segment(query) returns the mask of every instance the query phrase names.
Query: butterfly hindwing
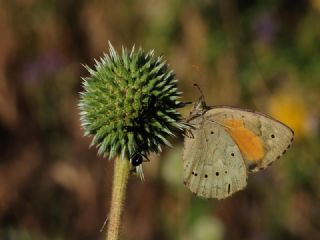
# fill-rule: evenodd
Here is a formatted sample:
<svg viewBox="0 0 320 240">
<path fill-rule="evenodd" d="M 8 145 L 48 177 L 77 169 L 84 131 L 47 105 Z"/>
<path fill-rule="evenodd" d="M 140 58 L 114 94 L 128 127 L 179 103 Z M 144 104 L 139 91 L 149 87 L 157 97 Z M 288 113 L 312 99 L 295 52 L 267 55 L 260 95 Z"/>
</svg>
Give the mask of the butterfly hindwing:
<svg viewBox="0 0 320 240">
<path fill-rule="evenodd" d="M 290 148 L 294 138 L 294 134 L 292 130 L 283 124 L 279 122 L 269 118 L 265 116 L 260 116 L 261 126 L 261 130 L 262 134 L 261 137 L 263 140 L 266 151 L 266 154 L 261 163 L 261 167 L 264 168 L 270 165 L 274 161 L 280 158 L 284 154 L 285 154 L 288 148 Z"/>
<path fill-rule="evenodd" d="M 220 199 L 225 198 L 242 189 L 246 186 L 247 172 L 245 164 L 239 149 L 225 129 L 215 122 L 206 120 L 205 116 L 200 116 L 189 122 L 194 128 L 192 131 L 192 137 L 185 137 L 185 146 L 183 159 L 184 165 L 184 182 L 189 189 L 198 196 L 209 198 L 215 198 Z"/>
</svg>

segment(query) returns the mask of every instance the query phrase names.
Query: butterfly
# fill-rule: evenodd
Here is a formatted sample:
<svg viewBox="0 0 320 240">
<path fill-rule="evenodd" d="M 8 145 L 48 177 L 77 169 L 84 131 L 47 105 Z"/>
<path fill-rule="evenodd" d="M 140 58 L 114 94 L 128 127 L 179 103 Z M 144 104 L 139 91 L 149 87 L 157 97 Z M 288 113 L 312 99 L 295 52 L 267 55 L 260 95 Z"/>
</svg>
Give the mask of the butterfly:
<svg viewBox="0 0 320 240">
<path fill-rule="evenodd" d="M 282 156 L 292 144 L 294 137 L 294 131 L 284 124 L 264 114 L 248 110 L 240 109 L 227 106 L 217 106 L 213 107 L 207 106 L 203 95 L 199 86 L 195 84 L 201 94 L 199 101 L 195 102 L 186 123 L 190 126 L 185 138 L 183 158 L 184 176 L 184 184 L 196 195 L 205 198 L 209 198 L 224 199 L 241 190 L 246 187 L 248 173 L 260 171 L 270 165 Z"/>
</svg>

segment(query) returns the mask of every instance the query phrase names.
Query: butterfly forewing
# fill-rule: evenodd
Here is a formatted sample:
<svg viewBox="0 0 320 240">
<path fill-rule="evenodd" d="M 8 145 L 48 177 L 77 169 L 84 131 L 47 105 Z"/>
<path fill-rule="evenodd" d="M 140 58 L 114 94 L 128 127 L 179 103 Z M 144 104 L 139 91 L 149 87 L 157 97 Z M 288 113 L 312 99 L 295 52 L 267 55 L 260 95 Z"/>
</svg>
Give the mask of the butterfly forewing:
<svg viewBox="0 0 320 240">
<path fill-rule="evenodd" d="M 211 109 L 204 114 L 206 120 L 216 122 L 224 127 L 225 131 L 228 132 L 238 146 L 241 152 L 246 165 L 250 172 L 255 172 L 263 169 L 282 156 L 291 145 L 293 141 L 293 131 L 288 127 L 282 123 L 266 115 L 245 110 L 227 107 L 219 107 Z M 257 139 L 250 145 L 241 147 L 247 143 L 245 141 L 250 142 L 251 135 L 252 136 Z M 251 156 L 249 152 L 257 152 L 259 148 L 261 144 L 261 153 Z"/>
<path fill-rule="evenodd" d="M 205 115 L 196 118 L 188 123 L 194 126 L 192 132 L 192 137 L 185 137 L 185 147 L 183 159 L 184 163 L 184 182 L 189 189 L 198 196 L 209 198 L 215 198 L 220 199 L 225 198 L 240 190 L 246 186 L 247 173 L 245 164 L 239 149 L 230 136 L 221 125 L 213 121 L 206 120 Z"/>
</svg>

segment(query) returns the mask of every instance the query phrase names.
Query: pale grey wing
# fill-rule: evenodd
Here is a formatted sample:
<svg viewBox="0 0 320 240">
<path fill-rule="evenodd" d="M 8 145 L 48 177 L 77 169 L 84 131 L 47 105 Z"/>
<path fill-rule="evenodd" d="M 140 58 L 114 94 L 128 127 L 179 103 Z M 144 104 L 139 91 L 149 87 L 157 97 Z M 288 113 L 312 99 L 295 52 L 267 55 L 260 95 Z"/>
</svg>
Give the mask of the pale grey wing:
<svg viewBox="0 0 320 240">
<path fill-rule="evenodd" d="M 240 119 L 243 123 L 244 127 L 248 129 L 261 138 L 265 152 L 264 157 L 258 161 L 256 161 L 253 163 L 249 161 L 245 161 L 246 164 L 250 172 L 255 172 L 263 169 L 282 156 L 292 144 L 294 136 L 294 133 L 289 127 L 267 115 L 251 111 L 228 107 L 223 107 L 219 108 L 213 108 L 205 113 L 205 118 L 222 123 L 224 119 Z"/>
<path fill-rule="evenodd" d="M 196 129 L 191 130 L 193 137 L 185 137 L 185 142 L 183 159 L 184 169 L 184 184 L 194 193 L 198 196 L 206 198 L 212 198 L 223 199 L 244 188 L 247 182 L 247 172 L 246 167 L 239 149 L 232 139 L 220 125 L 210 121 L 203 121 L 199 123 L 199 119 L 205 120 L 202 116 L 188 123 L 193 124 L 196 122 L 195 127 Z"/>
</svg>

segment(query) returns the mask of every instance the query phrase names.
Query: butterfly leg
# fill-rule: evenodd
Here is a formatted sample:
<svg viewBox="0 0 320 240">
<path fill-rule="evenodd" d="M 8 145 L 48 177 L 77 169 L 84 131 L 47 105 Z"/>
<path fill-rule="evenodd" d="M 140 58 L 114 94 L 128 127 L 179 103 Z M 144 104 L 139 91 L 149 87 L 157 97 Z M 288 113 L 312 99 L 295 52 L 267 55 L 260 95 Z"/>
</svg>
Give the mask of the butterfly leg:
<svg viewBox="0 0 320 240">
<path fill-rule="evenodd" d="M 186 125 L 190 128 L 186 129 L 186 130 L 184 134 L 182 135 L 189 138 L 192 138 L 193 140 L 194 136 L 192 130 L 195 130 L 200 128 L 198 127 L 202 124 L 187 124 L 186 122 Z"/>
<path fill-rule="evenodd" d="M 194 136 L 191 130 L 192 129 L 186 129 L 185 133 L 184 134 L 183 133 L 184 137 L 192 138 L 193 140 Z"/>
</svg>

